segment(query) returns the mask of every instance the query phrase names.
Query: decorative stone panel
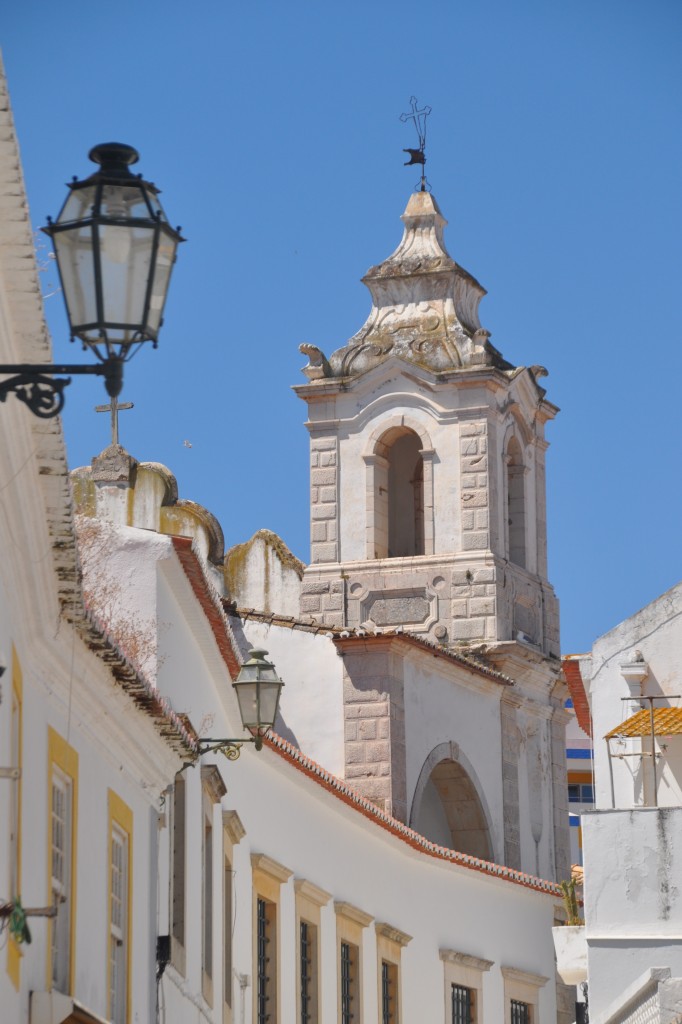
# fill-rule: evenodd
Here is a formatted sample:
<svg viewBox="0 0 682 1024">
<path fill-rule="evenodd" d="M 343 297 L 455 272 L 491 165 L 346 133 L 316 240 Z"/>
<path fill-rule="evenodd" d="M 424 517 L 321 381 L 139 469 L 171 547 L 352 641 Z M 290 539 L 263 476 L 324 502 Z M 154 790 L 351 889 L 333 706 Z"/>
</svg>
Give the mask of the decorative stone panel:
<svg viewBox="0 0 682 1024">
<path fill-rule="evenodd" d="M 393 627 L 401 625 L 408 627 L 420 627 L 420 631 L 428 629 L 437 621 L 437 600 L 435 595 L 429 595 L 425 588 L 410 588 L 412 589 L 371 591 L 361 602 L 360 616 L 362 621 L 367 621 L 379 627 Z"/>
</svg>

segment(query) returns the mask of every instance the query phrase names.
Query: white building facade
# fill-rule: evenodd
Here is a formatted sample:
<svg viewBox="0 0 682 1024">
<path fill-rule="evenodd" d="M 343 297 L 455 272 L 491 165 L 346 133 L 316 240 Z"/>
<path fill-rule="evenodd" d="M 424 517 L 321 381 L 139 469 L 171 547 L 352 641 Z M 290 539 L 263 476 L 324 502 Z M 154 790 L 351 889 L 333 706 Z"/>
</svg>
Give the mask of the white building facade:
<svg viewBox="0 0 682 1024">
<path fill-rule="evenodd" d="M 573 660 L 571 688 L 575 701 L 588 701 L 594 740 L 596 810 L 581 814 L 585 876 L 584 905 L 587 980 L 591 1021 L 604 1022 L 632 1020 L 679 1021 L 682 1011 L 682 907 L 679 882 L 682 817 L 680 758 L 682 739 L 682 691 L 680 680 L 682 585 L 678 585 L 597 640 L 589 654 Z"/>
</svg>

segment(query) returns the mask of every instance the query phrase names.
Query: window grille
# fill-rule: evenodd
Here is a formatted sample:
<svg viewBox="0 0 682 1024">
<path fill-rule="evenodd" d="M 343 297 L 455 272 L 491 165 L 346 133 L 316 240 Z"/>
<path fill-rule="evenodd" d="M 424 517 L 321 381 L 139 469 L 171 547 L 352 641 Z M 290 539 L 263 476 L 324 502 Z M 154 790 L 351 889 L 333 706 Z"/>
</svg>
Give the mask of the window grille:
<svg viewBox="0 0 682 1024">
<path fill-rule="evenodd" d="M 269 991 L 272 978 L 270 967 L 270 959 L 268 947 L 270 943 L 270 921 L 267 902 L 259 897 L 257 901 L 257 1024 L 266 1024 L 271 1019 L 268 1010 L 268 1003 L 270 999 Z"/>
<path fill-rule="evenodd" d="M 300 925 L 300 986 L 301 1008 L 301 1024 L 307 1024 L 313 1018 L 310 1012 L 312 979 L 312 941 L 311 928 L 308 922 L 301 920 Z"/>
<path fill-rule="evenodd" d="M 213 873 L 213 860 L 212 855 L 213 833 L 209 818 L 204 818 L 203 852 L 203 906 L 202 910 L 203 924 L 202 959 L 202 968 L 208 978 L 212 978 L 212 967 L 213 953 L 212 944 L 213 922 L 213 895 L 212 891 Z"/>
<path fill-rule="evenodd" d="M 381 1020 L 382 1024 L 395 1024 L 397 1019 L 396 1012 L 396 979 L 397 969 L 395 965 L 382 960 L 381 969 L 382 1015 Z"/>
<path fill-rule="evenodd" d="M 225 857 L 224 868 L 224 1000 L 228 1007 L 232 1007 L 232 961 L 233 918 L 232 902 L 232 870 L 230 860 Z"/>
<path fill-rule="evenodd" d="M 52 902 L 57 908 L 57 914 L 52 923 L 51 937 L 52 983 L 57 990 L 67 994 L 69 986 L 70 950 L 70 910 L 72 822 L 72 783 L 68 776 L 53 766 L 51 790 L 52 803 L 51 814 L 51 890 Z"/>
<path fill-rule="evenodd" d="M 185 784 L 184 777 L 177 775 L 175 781 L 173 799 L 172 818 L 173 822 L 172 837 L 172 874 L 171 935 L 176 942 L 183 946 L 185 941 Z"/>
<path fill-rule="evenodd" d="M 354 953 L 356 949 L 346 942 L 341 942 L 341 1024 L 352 1024 L 355 1017 L 355 982 L 354 971 L 356 966 Z"/>
<path fill-rule="evenodd" d="M 111 838 L 110 914 L 110 972 L 109 1013 L 113 1024 L 125 1024 L 126 1016 L 127 982 L 127 914 L 128 890 L 128 835 L 121 829 L 113 824 Z"/>
<path fill-rule="evenodd" d="M 511 1024 L 531 1024 L 530 1007 L 528 1003 L 512 999 L 511 1002 Z"/>
<path fill-rule="evenodd" d="M 473 1009 L 472 990 L 464 986 L 452 984 L 451 989 L 452 1013 L 451 1019 L 453 1024 L 473 1024 Z"/>
</svg>

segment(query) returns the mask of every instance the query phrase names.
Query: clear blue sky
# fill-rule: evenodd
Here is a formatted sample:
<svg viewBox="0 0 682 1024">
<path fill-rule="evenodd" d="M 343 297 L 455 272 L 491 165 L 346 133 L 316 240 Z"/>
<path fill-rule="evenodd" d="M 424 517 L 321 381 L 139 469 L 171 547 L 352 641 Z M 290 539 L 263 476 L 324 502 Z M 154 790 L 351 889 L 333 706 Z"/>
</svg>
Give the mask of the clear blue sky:
<svg viewBox="0 0 682 1024">
<path fill-rule="evenodd" d="M 431 106 L 427 173 L 449 225 L 446 236 L 450 253 L 488 288 L 480 318 L 508 360 L 548 367 L 547 396 L 563 410 L 549 430 L 548 474 L 550 575 L 561 601 L 563 650 L 576 651 L 679 580 L 681 572 L 680 362 L 682 6 L 678 0 L 514 0 L 333 3 L 119 0 L 116 4 L 23 0 L 4 11 L 1 39 L 35 226 L 60 209 L 67 179 L 89 173 L 87 151 L 95 142 L 129 142 L 141 151 L 139 169 L 161 187 L 167 212 L 189 239 L 180 251 L 158 351 L 141 352 L 129 366 L 123 398 L 136 404 L 120 417 L 122 441 L 138 459 L 164 462 L 177 475 L 181 496 L 203 503 L 220 518 L 229 547 L 264 526 L 278 532 L 301 559 L 309 554 L 306 408 L 288 388 L 303 381 L 298 344 L 305 340 L 331 352 L 358 330 L 370 307 L 360 276 L 392 251 L 402 234 L 399 219 L 418 175 L 401 164 L 412 134 L 398 121 L 412 94 Z M 80 380 L 70 386 L 64 420 L 71 466 L 86 464 L 108 442 L 108 419 L 91 411 L 104 398 L 100 382 Z M 57 294 L 46 302 L 57 358 L 81 358 L 69 345 L 62 299 Z"/>
</svg>

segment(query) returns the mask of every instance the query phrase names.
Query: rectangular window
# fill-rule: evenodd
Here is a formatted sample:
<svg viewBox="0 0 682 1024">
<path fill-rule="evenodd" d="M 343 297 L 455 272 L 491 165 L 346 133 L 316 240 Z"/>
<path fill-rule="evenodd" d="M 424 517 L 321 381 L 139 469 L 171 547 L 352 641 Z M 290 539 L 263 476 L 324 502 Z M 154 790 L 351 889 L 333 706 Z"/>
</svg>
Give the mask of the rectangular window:
<svg viewBox="0 0 682 1024">
<path fill-rule="evenodd" d="M 257 1024 L 265 1024 L 276 1019 L 275 1013 L 276 1007 L 276 905 L 258 896 L 257 906 Z"/>
<path fill-rule="evenodd" d="M 130 995 L 132 878 L 131 864 L 133 819 L 132 812 L 120 798 L 109 790 L 109 805 L 108 924 L 108 1016 L 113 1024 L 127 1024 L 129 1017 Z"/>
<path fill-rule="evenodd" d="M 223 981 L 224 995 L 224 1002 L 229 1011 L 232 1006 L 232 957 L 233 921 L 232 865 L 229 858 L 225 855 L 224 863 L 223 899 L 224 903 L 223 943 L 224 955 L 224 977 Z"/>
<path fill-rule="evenodd" d="M 318 1024 L 320 1017 L 319 997 L 321 968 L 320 961 L 320 909 L 330 901 L 332 895 L 305 879 L 299 878 L 294 880 L 296 915 L 296 922 L 299 939 L 299 982 L 297 994 L 297 1024 Z"/>
<path fill-rule="evenodd" d="M 451 1020 L 452 1024 L 474 1024 L 474 1006 L 473 993 L 472 989 L 462 985 L 456 984 L 452 984 L 451 989 Z"/>
<path fill-rule="evenodd" d="M 212 804 L 208 803 L 204 813 L 203 846 L 202 899 L 202 962 L 203 982 L 202 986 L 204 997 L 212 1006 L 213 947 L 212 942 L 213 918 L 213 832 L 211 818 Z"/>
<path fill-rule="evenodd" d="M 569 783 L 568 788 L 568 798 L 569 802 L 575 802 L 589 804 L 594 803 L 593 786 L 590 784 Z"/>
<path fill-rule="evenodd" d="M 359 952 L 358 947 L 348 942 L 342 941 L 340 948 L 341 1009 L 341 1024 L 353 1024 L 357 1017 L 358 1001 L 358 972 Z"/>
<path fill-rule="evenodd" d="M 12 654 L 11 730 L 10 739 L 10 767 L 18 770 L 18 777 L 10 780 L 9 881 L 9 898 L 19 896 L 22 890 L 21 879 L 21 825 L 22 783 L 21 774 L 23 765 L 22 746 L 22 721 L 23 683 L 20 665 L 14 648 Z M 21 952 L 19 944 L 10 936 L 7 943 L 7 971 L 15 990 L 19 991 L 21 980 Z"/>
<path fill-rule="evenodd" d="M 182 775 L 177 775 L 174 783 L 172 808 L 171 907 L 171 962 L 183 976 L 185 972 L 185 891 L 186 791 L 185 780 Z"/>
<path fill-rule="evenodd" d="M 334 901 L 334 907 L 336 918 L 337 945 L 337 1018 L 339 1024 L 360 1024 L 363 1018 L 362 993 L 362 952 L 363 932 L 374 920 L 371 915 L 344 901 Z M 377 980 L 379 1006 L 381 1006 L 381 975 L 380 960 L 378 960 L 375 976 Z M 378 1017 L 375 1012 L 372 1017 Z"/>
<path fill-rule="evenodd" d="M 49 814 L 48 881 L 51 904 L 56 908 L 56 916 L 49 921 L 49 935 L 48 986 L 64 994 L 70 994 L 73 986 L 73 938 L 75 915 L 75 849 L 77 798 L 78 754 L 53 730 L 48 727 L 48 748 L 49 774 L 48 778 Z"/>
<path fill-rule="evenodd" d="M 505 1018 L 506 1024 L 534 1024 L 543 1017 L 540 1011 L 540 990 L 550 981 L 547 977 L 536 975 L 525 970 L 501 965 L 500 970 L 504 979 L 505 1001 Z"/>
<path fill-rule="evenodd" d="M 396 1024 L 397 1020 L 397 991 L 398 969 L 396 964 L 382 960 L 381 965 L 381 1024 Z"/>
<path fill-rule="evenodd" d="M 279 954 L 278 913 L 281 885 L 289 880 L 292 874 L 290 870 L 264 854 L 251 853 L 253 885 L 253 969 L 254 979 L 253 1018 L 254 1024 L 276 1024 L 279 1020 Z"/>
<path fill-rule="evenodd" d="M 300 920 L 300 1024 L 316 1024 L 318 1017 L 318 1001 L 317 997 L 318 979 L 317 975 L 318 953 L 317 927 L 306 920 Z"/>
<path fill-rule="evenodd" d="M 233 860 L 234 846 L 238 844 L 245 835 L 245 829 L 235 810 L 224 810 L 222 814 L 223 832 L 222 846 L 223 866 L 223 886 L 222 890 L 223 912 L 222 937 L 222 983 L 223 1001 L 222 1020 L 223 1024 L 233 1024 L 233 960 L 234 912 L 236 905 L 234 894 L 234 881 Z"/>
<path fill-rule="evenodd" d="M 531 1024 L 531 1006 L 527 1003 L 519 1000 L 511 999 L 511 1020 L 512 1024 Z"/>
<path fill-rule="evenodd" d="M 52 983 L 57 990 L 64 993 L 69 991 L 71 913 L 71 860 L 73 836 L 72 831 L 72 780 L 57 767 L 53 765 L 51 789 L 51 903 L 58 909 L 52 924 L 51 956 L 52 960 Z"/>
<path fill-rule="evenodd" d="M 447 949 L 440 949 L 440 957 L 444 965 L 445 989 L 445 1020 L 453 1024 L 475 1024 L 485 1018 L 483 994 L 484 975 L 492 968 L 493 962 L 462 951 Z M 511 1024 L 506 1013 L 505 1012 L 505 1024 Z M 508 997 L 505 993 L 505 1006 Z"/>
<path fill-rule="evenodd" d="M 115 824 L 111 834 L 110 918 L 110 1016 L 113 1024 L 124 1024 L 126 1017 L 127 971 L 127 897 L 128 836 Z"/>
</svg>

